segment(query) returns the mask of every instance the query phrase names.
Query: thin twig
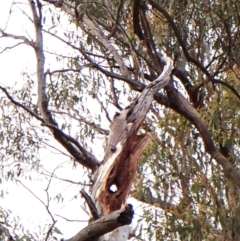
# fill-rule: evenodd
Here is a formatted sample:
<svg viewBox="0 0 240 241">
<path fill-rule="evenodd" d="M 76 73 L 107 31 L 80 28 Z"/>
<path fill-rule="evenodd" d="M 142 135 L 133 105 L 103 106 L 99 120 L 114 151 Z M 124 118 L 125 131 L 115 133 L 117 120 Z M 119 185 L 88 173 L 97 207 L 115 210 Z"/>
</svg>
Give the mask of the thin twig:
<svg viewBox="0 0 240 241">
<path fill-rule="evenodd" d="M 41 142 L 51 148 L 54 149 L 59 152 L 63 155 L 68 156 L 66 157 L 72 158 L 72 156 L 67 154 L 64 152 L 60 150 L 54 146 L 49 144 L 46 142 L 42 140 Z"/>
<path fill-rule="evenodd" d="M 18 179 L 14 179 L 19 183 L 33 195 L 37 200 L 43 204 L 46 209 L 48 213 L 51 217 L 53 219 L 54 219 L 51 213 L 50 212 L 50 211 L 44 202 L 37 196 L 36 195 L 33 191 L 32 191 Z"/>
<path fill-rule="evenodd" d="M 111 123 L 112 121 L 109 115 L 109 112 L 105 106 L 104 106 L 102 101 L 100 100 L 99 100 L 98 96 L 95 96 L 95 97 L 98 101 L 101 107 L 105 113 L 105 115 L 108 121 Z"/>
<path fill-rule="evenodd" d="M 42 203 L 47 211 L 47 212 L 51 218 L 52 219 L 52 223 L 46 235 L 45 241 L 47 241 L 50 235 L 53 228 L 57 221 L 54 218 L 51 212 L 50 213 L 49 204 L 49 196 L 47 192 L 47 203 L 48 201 L 47 205 L 37 196 L 26 186 L 18 179 L 14 179 L 18 182 L 33 195 L 36 199 Z"/>
<path fill-rule="evenodd" d="M 66 112 L 62 111 L 52 111 L 53 113 L 66 115 L 73 119 L 77 120 L 75 121 L 83 122 L 87 125 L 88 125 L 94 129 L 96 131 L 101 134 L 108 135 L 109 135 L 109 130 L 107 130 L 103 128 L 99 127 L 93 122 L 87 121 L 86 118 L 83 117 L 77 113 L 76 113 L 78 116 L 78 118 Z"/>
<path fill-rule="evenodd" d="M 79 148 L 79 149 L 83 154 L 86 158 L 89 158 L 89 153 L 87 153 L 87 151 L 81 146 L 79 142 L 70 136 L 66 134 L 56 126 L 53 124 L 43 123 L 40 125 L 45 126 L 46 126 L 50 128 L 51 129 L 53 129 L 60 133 L 62 137 L 63 137 L 67 140 L 72 143 L 77 147 Z"/>
<path fill-rule="evenodd" d="M 111 32 L 108 36 L 105 37 L 108 39 L 110 39 L 115 33 L 116 32 L 119 21 L 119 18 L 120 12 L 122 8 L 123 4 L 123 0 L 120 0 L 120 2 L 117 10 L 117 14 L 114 26 Z"/>
<path fill-rule="evenodd" d="M 47 241 L 52 231 L 52 230 L 55 225 L 57 221 L 55 220 L 49 228 L 45 238 L 45 241 Z"/>
<path fill-rule="evenodd" d="M 68 219 L 60 215 L 56 214 L 54 215 L 57 216 L 69 222 L 89 222 L 89 220 L 74 220 Z"/>
<path fill-rule="evenodd" d="M 28 39 L 24 36 L 19 36 L 11 34 L 9 34 L 5 32 L 0 28 L 0 33 L 3 35 L 0 37 L 7 37 L 12 38 L 17 40 L 21 40 L 26 44 L 34 48 L 36 47 L 36 46 L 35 42 Z"/>
<path fill-rule="evenodd" d="M 16 105 L 20 107 L 29 113 L 31 116 L 35 117 L 35 118 L 43 123 L 45 122 L 43 118 L 40 117 L 31 110 L 19 102 L 13 99 L 12 97 L 4 87 L 0 86 L 0 88 L 6 95 L 11 102 Z"/>
<path fill-rule="evenodd" d="M 203 82 L 205 83 L 201 83 L 195 87 L 195 90 L 197 90 L 203 86 L 205 84 L 209 82 L 220 84 L 226 87 L 232 91 L 236 97 L 240 100 L 240 94 L 238 92 L 233 86 L 226 82 L 222 81 L 218 79 L 212 79 L 214 80 L 210 80 Z"/>
<path fill-rule="evenodd" d="M 0 53 L 1 54 L 8 50 L 12 49 L 22 44 L 26 44 L 24 42 L 20 42 L 14 45 L 9 47 L 9 46 L 3 49 Z"/>
<path fill-rule="evenodd" d="M 61 181 L 70 183 L 76 185 L 91 186 L 93 185 L 85 183 L 79 182 L 75 182 L 71 180 L 62 178 L 55 176 L 52 177 L 54 178 Z M 46 176 L 49 177 L 52 176 L 50 174 L 43 173 L 41 174 Z"/>
</svg>

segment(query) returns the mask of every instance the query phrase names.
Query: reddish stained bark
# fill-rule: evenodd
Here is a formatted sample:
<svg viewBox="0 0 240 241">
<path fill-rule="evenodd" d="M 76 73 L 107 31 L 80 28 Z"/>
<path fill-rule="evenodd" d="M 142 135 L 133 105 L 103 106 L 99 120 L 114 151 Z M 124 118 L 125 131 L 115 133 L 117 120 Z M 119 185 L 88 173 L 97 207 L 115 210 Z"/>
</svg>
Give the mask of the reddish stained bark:
<svg viewBox="0 0 240 241">
<path fill-rule="evenodd" d="M 124 204 L 130 190 L 132 182 L 134 178 L 137 168 L 138 162 L 142 153 L 146 146 L 149 142 L 151 138 L 151 133 L 145 133 L 147 134 L 137 135 L 129 138 L 129 140 L 124 146 L 123 151 L 116 160 L 113 168 L 109 176 L 107 177 L 105 189 L 103 188 L 99 197 L 99 201 L 105 206 L 105 210 L 109 213 L 121 208 L 122 204 Z M 117 192 L 111 192 L 110 190 L 111 185 L 117 185 Z"/>
<path fill-rule="evenodd" d="M 151 139 L 151 134 L 149 133 L 138 135 L 139 129 L 152 103 L 154 94 L 164 87 L 169 83 L 171 72 L 173 68 L 173 64 L 170 58 L 166 57 L 164 60 L 166 64 L 160 76 L 146 87 L 138 98 L 135 99 L 130 106 L 126 108 L 119 114 L 114 119 L 110 127 L 110 134 L 107 148 L 103 163 L 96 174 L 96 178 L 93 189 L 92 194 L 98 209 L 100 215 L 106 215 L 122 207 L 125 203 L 130 190 L 140 157 L 144 149 Z M 117 191 L 113 193 L 110 189 L 111 185 L 116 185 Z"/>
</svg>

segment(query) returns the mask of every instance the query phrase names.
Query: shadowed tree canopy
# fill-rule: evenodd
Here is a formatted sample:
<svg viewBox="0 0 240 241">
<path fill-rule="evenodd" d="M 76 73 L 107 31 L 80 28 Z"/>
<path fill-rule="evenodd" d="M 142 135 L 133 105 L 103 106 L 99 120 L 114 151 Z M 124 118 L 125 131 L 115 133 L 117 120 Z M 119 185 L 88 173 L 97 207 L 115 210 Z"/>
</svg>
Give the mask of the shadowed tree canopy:
<svg viewBox="0 0 240 241">
<path fill-rule="evenodd" d="M 74 163 L 81 166 L 86 173 L 85 182 L 82 186 L 91 196 L 82 190 L 82 195 L 88 204 L 92 215 L 90 224 L 85 230 L 81 230 L 71 241 L 90 240 L 126 240 L 130 237 L 134 240 L 221 240 L 236 241 L 240 240 L 240 152 L 240 0 L 221 1 L 189 0 L 184 1 L 136 0 L 96 0 L 92 1 L 66 0 L 30 0 L 26 3 L 31 11 L 29 15 L 35 30 L 32 38 L 16 35 L 7 29 L 0 29 L 1 38 L 12 38 L 27 45 L 35 51 L 37 63 L 34 77 L 26 74 L 22 90 L 1 87 L 0 101 L 7 104 L 2 107 L 2 145 L 0 154 L 3 168 L 5 159 L 17 160 L 19 164 L 14 166 L 10 172 L 3 169 L 3 175 L 7 178 L 25 175 L 23 165 L 35 166 L 41 163 L 32 153 L 38 153 L 39 149 L 46 144 L 49 135 L 62 145 Z M 55 54 L 48 50 L 46 38 L 62 43 L 68 48 L 69 54 L 62 53 L 60 48 Z M 144 204 L 140 216 L 133 216 L 132 205 L 127 202 L 127 197 L 132 197 Z M 63 63 L 61 69 L 47 69 L 44 62 L 52 55 L 56 56 L 56 61 Z M 0 235 L 11 236 L 2 224 Z M 31 97 L 36 85 L 38 101 Z M 133 217 L 133 231 L 129 227 Z M 90 228 L 93 236 L 88 237 Z M 107 226 L 105 220 L 112 224 Z"/>
</svg>

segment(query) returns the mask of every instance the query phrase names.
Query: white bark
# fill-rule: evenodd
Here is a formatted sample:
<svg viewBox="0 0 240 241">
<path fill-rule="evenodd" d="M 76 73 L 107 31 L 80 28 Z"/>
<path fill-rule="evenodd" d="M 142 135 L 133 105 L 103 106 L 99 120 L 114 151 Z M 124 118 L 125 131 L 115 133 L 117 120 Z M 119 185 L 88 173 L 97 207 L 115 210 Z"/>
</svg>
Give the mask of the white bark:
<svg viewBox="0 0 240 241">
<path fill-rule="evenodd" d="M 53 135 L 57 141 L 61 143 L 63 147 L 67 149 L 67 150 L 73 157 L 76 161 L 85 166 L 95 171 L 99 164 L 98 160 L 86 150 L 75 140 L 69 137 L 60 130 L 57 123 L 54 119 L 51 112 L 48 107 L 48 98 L 46 92 L 46 77 L 47 73 L 44 72 L 45 59 L 43 47 L 42 21 L 42 6 L 39 0 L 35 1 L 29 0 L 29 4 L 32 11 L 36 37 L 34 48 L 37 60 L 37 73 L 38 95 L 38 105 L 41 115 L 45 122 L 43 125 L 48 126 Z"/>
<path fill-rule="evenodd" d="M 113 57 L 119 66 L 122 74 L 123 76 L 128 77 L 129 73 L 127 68 L 125 64 L 122 56 L 120 56 L 117 50 L 110 42 L 106 37 L 102 31 L 93 20 L 92 20 L 85 14 L 83 14 L 83 18 L 82 16 L 83 21 L 89 29 L 92 35 L 98 38 L 104 45 L 109 52 Z"/>
</svg>

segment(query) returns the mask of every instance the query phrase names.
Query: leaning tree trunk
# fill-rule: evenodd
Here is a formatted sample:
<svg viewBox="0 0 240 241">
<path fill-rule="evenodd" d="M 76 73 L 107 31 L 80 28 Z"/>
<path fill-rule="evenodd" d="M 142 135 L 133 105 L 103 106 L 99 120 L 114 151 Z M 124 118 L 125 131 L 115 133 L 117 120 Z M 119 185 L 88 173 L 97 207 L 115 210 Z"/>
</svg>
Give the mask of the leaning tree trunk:
<svg viewBox="0 0 240 241">
<path fill-rule="evenodd" d="M 119 113 L 118 112 L 110 126 L 110 133 L 107 148 L 103 162 L 95 173 L 95 179 L 92 191 L 92 197 L 95 203 L 100 216 L 105 216 L 119 209 L 123 208 L 126 204 L 126 200 L 128 196 L 141 154 L 151 138 L 151 134 L 147 133 L 138 135 L 138 131 L 152 103 L 155 94 L 169 83 L 171 72 L 173 68 L 173 64 L 171 59 L 167 57 L 163 58 L 163 60 L 166 64 L 160 76 L 146 87 L 139 97 L 134 100 L 131 104 Z M 131 231 L 129 226 L 122 226 L 107 234 L 102 236 L 99 240 L 103 241 L 104 240 L 127 240 Z M 118 189 L 114 192 L 110 189 L 113 184 Z"/>
<path fill-rule="evenodd" d="M 129 225 L 133 217 L 133 209 L 131 204 L 127 204 L 126 202 L 141 154 L 151 138 L 151 133 L 139 134 L 137 133 L 152 103 L 155 94 L 169 83 L 173 66 L 172 60 L 168 57 L 164 57 L 165 66 L 160 76 L 147 86 L 143 91 L 140 96 L 133 101 L 129 106 L 116 115 L 110 126 L 110 133 L 105 155 L 104 160 L 95 172 L 94 179 L 94 184 L 92 190 L 92 198 L 84 191 L 81 192 L 89 207 L 92 215 L 92 220 L 88 226 L 82 230 L 77 235 L 66 241 L 123 241 L 127 240 L 131 234 L 131 229 Z M 116 191 L 111 190 L 112 185 L 117 187 Z"/>
</svg>

